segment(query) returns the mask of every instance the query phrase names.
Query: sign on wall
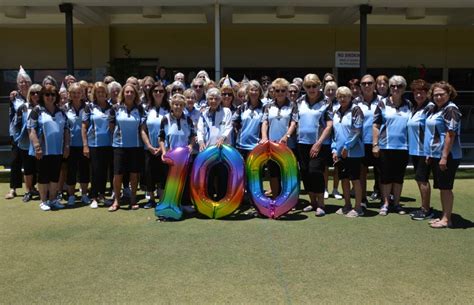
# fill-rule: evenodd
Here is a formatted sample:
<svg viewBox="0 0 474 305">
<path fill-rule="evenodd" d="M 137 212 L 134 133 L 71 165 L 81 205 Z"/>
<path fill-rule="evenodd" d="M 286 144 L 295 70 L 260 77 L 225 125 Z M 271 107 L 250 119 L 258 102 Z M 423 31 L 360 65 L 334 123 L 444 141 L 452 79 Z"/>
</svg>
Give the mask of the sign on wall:
<svg viewBox="0 0 474 305">
<path fill-rule="evenodd" d="M 356 51 L 336 51 L 335 56 L 335 66 L 339 68 L 359 68 L 360 64 L 360 52 Z"/>
</svg>

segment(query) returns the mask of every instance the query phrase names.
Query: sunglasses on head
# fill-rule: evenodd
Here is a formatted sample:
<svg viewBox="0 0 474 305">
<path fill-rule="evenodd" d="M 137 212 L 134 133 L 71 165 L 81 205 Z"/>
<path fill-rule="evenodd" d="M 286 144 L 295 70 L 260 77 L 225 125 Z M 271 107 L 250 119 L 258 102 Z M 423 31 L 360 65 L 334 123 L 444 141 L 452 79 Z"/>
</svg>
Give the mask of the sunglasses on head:
<svg viewBox="0 0 474 305">
<path fill-rule="evenodd" d="M 284 93 L 288 90 L 284 89 L 274 89 L 274 92 L 277 93 Z"/>
<path fill-rule="evenodd" d="M 404 87 L 403 85 L 399 84 L 397 85 L 390 85 L 390 88 L 395 88 L 400 89 Z"/>
<path fill-rule="evenodd" d="M 54 93 L 44 93 L 43 95 L 46 97 L 53 97 L 57 95 Z"/>
<path fill-rule="evenodd" d="M 154 90 L 153 91 L 153 92 L 159 94 L 157 93 L 161 94 L 165 92 L 164 91 L 163 89 L 156 89 Z"/>
</svg>

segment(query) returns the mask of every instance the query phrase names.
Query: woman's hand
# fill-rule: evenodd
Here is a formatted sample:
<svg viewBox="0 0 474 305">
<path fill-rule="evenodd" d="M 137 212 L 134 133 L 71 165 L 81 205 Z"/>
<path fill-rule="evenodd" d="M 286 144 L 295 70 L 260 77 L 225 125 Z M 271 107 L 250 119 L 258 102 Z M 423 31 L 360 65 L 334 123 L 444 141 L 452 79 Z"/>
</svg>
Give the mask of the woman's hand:
<svg viewBox="0 0 474 305">
<path fill-rule="evenodd" d="M 310 157 L 313 158 L 315 158 L 319 153 L 321 148 L 321 144 L 317 142 L 311 147 L 310 153 Z"/>
<path fill-rule="evenodd" d="M 339 160 L 338 156 L 336 152 L 333 152 L 332 157 L 333 163 L 336 164 Z"/>
<path fill-rule="evenodd" d="M 375 147 L 373 144 L 372 151 L 372 152 L 375 158 L 378 158 L 380 155 L 380 149 L 377 144 Z"/>
<path fill-rule="evenodd" d="M 268 142 L 268 138 L 264 137 L 263 136 L 261 140 L 260 138 L 259 144 L 263 144 L 267 142 Z"/>
<path fill-rule="evenodd" d="M 279 141 L 279 143 L 285 144 L 286 146 L 288 139 L 288 138 L 285 134 Z"/>
<path fill-rule="evenodd" d="M 441 171 L 443 171 L 447 170 L 447 158 L 443 157 L 442 157 L 439 162 L 439 167 Z"/>
<path fill-rule="evenodd" d="M 90 153 L 89 146 L 85 145 L 87 146 L 83 146 L 83 154 L 86 158 L 90 158 Z"/>
<path fill-rule="evenodd" d="M 35 156 L 37 160 L 43 159 L 42 158 L 42 151 L 41 147 L 37 147 L 39 148 L 35 148 Z"/>
<path fill-rule="evenodd" d="M 217 141 L 215 145 L 218 147 L 216 148 L 220 148 L 224 143 L 224 138 L 222 137 L 220 137 Z"/>
<path fill-rule="evenodd" d="M 149 147 L 147 148 L 150 153 L 155 156 L 159 153 L 161 149 L 160 148 L 156 148 L 150 145 L 151 146 L 147 146 Z"/>
<path fill-rule="evenodd" d="M 343 148 L 341 154 L 341 155 L 343 159 L 347 158 L 348 154 L 348 152 L 346 148 Z"/>
<path fill-rule="evenodd" d="M 201 152 L 205 150 L 206 149 L 206 145 L 204 143 L 200 143 L 199 146 L 199 151 Z"/>
</svg>

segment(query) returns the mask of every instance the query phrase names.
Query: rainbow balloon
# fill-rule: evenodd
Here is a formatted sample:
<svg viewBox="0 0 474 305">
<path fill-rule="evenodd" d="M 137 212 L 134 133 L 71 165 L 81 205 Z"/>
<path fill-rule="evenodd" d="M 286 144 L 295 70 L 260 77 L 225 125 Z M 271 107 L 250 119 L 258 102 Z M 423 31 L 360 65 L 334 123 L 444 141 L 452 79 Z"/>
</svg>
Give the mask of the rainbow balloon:
<svg viewBox="0 0 474 305">
<path fill-rule="evenodd" d="M 164 162 L 170 166 L 163 195 L 163 197 L 155 209 L 155 215 L 158 217 L 163 217 L 177 220 L 181 219 L 183 213 L 180 205 L 183 191 L 185 186 L 188 169 L 190 158 L 190 152 L 188 147 L 179 147 L 167 152 L 164 157 Z"/>
<path fill-rule="evenodd" d="M 291 210 L 297 204 L 299 195 L 300 186 L 299 182 L 297 161 L 292 151 L 286 145 L 269 141 L 258 145 L 252 150 L 248 156 L 246 164 L 247 178 L 247 183 L 250 195 L 253 201 L 260 213 L 270 218 L 275 219 Z M 262 167 L 270 158 L 279 165 L 281 174 L 281 182 L 282 186 L 280 195 L 274 199 L 268 197 L 264 194 L 261 177 Z"/>
<path fill-rule="evenodd" d="M 216 219 L 224 217 L 235 211 L 239 206 L 244 195 L 244 164 L 243 159 L 238 151 L 233 147 L 226 145 L 222 145 L 221 147 L 211 146 L 198 154 L 195 160 L 191 174 L 190 188 L 191 198 L 197 209 L 200 213 L 212 218 Z M 229 169 L 229 176 L 226 194 L 224 198 L 217 202 L 210 199 L 207 193 L 207 188 L 208 174 L 210 169 L 219 162 L 225 162 Z"/>
</svg>

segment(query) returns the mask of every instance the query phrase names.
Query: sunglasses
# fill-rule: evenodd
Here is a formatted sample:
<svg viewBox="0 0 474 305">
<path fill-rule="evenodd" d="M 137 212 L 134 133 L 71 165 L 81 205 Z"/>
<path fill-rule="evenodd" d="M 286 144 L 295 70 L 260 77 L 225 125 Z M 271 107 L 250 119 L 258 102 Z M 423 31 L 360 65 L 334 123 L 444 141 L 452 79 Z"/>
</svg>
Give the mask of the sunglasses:
<svg viewBox="0 0 474 305">
<path fill-rule="evenodd" d="M 290 90 L 289 93 L 292 94 L 297 94 L 298 92 L 294 90 Z"/>
<path fill-rule="evenodd" d="M 165 91 L 161 89 L 162 90 L 157 89 L 159 90 L 153 90 L 154 93 L 159 94 L 163 94 Z"/>
<path fill-rule="evenodd" d="M 203 88 L 203 85 L 193 85 L 193 88 L 197 88 L 195 89 L 199 88 Z"/>
<path fill-rule="evenodd" d="M 231 93 L 222 93 L 222 96 L 226 96 L 230 97 L 234 95 Z"/>
<path fill-rule="evenodd" d="M 39 95 L 39 92 L 37 91 L 33 91 L 35 92 L 30 92 L 30 95 Z"/>
<path fill-rule="evenodd" d="M 404 86 L 400 84 L 398 85 L 390 85 L 390 88 L 394 89 L 395 88 L 400 89 L 404 87 Z"/>
<path fill-rule="evenodd" d="M 57 95 L 54 93 L 44 93 L 43 95 L 46 97 L 54 97 Z"/>
<path fill-rule="evenodd" d="M 361 82 L 361 85 L 364 86 L 369 86 L 373 85 L 374 82 Z"/>
<path fill-rule="evenodd" d="M 277 93 L 284 93 L 288 90 L 284 89 L 275 89 L 274 92 Z"/>
<path fill-rule="evenodd" d="M 312 84 L 314 85 L 309 85 L 305 86 L 305 88 L 310 89 L 310 88 L 315 89 L 319 87 L 320 86 L 316 85 Z"/>
</svg>

